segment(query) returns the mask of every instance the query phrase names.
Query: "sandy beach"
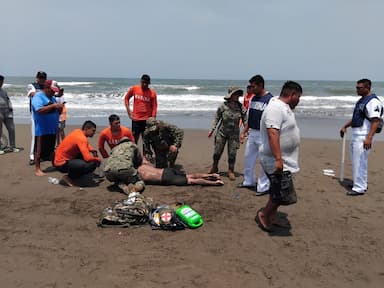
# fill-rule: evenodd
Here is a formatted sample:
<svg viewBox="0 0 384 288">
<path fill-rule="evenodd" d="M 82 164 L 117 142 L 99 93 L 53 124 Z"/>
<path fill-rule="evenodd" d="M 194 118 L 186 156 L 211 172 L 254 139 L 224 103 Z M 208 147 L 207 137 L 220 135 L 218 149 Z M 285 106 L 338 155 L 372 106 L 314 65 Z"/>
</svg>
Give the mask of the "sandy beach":
<svg viewBox="0 0 384 288">
<path fill-rule="evenodd" d="M 221 187 L 203 187 L 199 186 L 177 187 L 147 186 L 144 193 L 159 204 L 172 204 L 179 201 L 189 204 L 203 216 L 205 223 L 200 229 L 173 232 L 163 231 L 152 231 L 149 225 L 135 228 L 102 229 L 95 225 L 102 210 L 117 200 L 125 198 L 124 194 L 109 191 L 110 183 L 106 180 L 93 187 L 73 188 L 48 183 L 48 176 L 60 178 L 62 174 L 57 171 L 48 172 L 46 177 L 34 177 L 33 167 L 28 165 L 28 155 L 30 139 L 30 126 L 18 124 L 16 131 L 16 144 L 26 149 L 19 153 L 10 153 L 0 156 L 0 213 L 2 220 L 0 226 L 0 269 L 1 287 L 229 287 L 381 287 L 384 280 L 384 217 L 383 210 L 384 196 L 382 184 L 384 151 L 382 142 L 375 143 L 369 159 L 369 189 L 366 195 L 359 197 L 347 197 L 345 189 L 336 178 L 323 175 L 323 169 L 333 169 L 339 176 L 341 156 L 341 140 L 302 139 L 300 159 L 301 171 L 295 177 L 295 184 L 298 196 L 298 204 L 280 208 L 291 224 L 291 229 L 278 229 L 273 233 L 269 234 L 260 230 L 254 220 L 256 210 L 266 204 L 267 196 L 257 197 L 251 190 L 235 188 L 241 180 L 243 162 L 244 144 L 239 151 L 236 166 L 237 180 L 232 182 L 224 176 L 225 185 Z M 208 172 L 211 163 L 213 144 L 204 130 L 186 130 L 185 138 L 177 163 L 182 164 L 187 172 Z M 351 180 L 351 164 L 346 154 L 345 179 Z M 221 172 L 227 171 L 225 154 L 219 165 Z M 98 134 L 90 141 L 95 147 Z M 51 165 L 46 161 L 41 167 L 47 168 Z"/>
</svg>

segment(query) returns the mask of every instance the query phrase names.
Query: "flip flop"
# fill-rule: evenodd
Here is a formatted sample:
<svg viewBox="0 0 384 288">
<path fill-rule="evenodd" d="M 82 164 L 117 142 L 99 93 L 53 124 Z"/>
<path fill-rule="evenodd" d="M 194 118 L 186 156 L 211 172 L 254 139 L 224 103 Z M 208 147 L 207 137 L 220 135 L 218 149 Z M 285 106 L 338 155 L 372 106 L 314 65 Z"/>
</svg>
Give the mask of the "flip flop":
<svg viewBox="0 0 384 288">
<path fill-rule="evenodd" d="M 273 231 L 272 227 L 268 226 L 264 226 L 260 220 L 260 218 L 259 213 L 262 212 L 263 209 L 259 209 L 256 214 L 255 218 L 255 222 L 257 223 L 260 229 L 266 232 L 273 232 Z"/>
</svg>

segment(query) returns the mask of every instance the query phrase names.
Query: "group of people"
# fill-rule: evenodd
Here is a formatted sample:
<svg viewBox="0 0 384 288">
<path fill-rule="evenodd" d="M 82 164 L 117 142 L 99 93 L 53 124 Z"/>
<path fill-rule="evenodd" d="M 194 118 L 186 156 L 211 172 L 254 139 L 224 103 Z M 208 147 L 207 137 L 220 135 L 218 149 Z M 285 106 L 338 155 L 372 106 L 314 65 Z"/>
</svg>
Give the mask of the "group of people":
<svg viewBox="0 0 384 288">
<path fill-rule="evenodd" d="M 120 124 L 120 117 L 114 114 L 109 116 L 109 126 L 99 133 L 98 148 L 103 160 L 98 155 L 97 150 L 90 145 L 88 138 L 93 137 L 96 131 L 96 123 L 87 120 L 80 129 L 75 129 L 66 136 L 64 132 L 65 122 L 65 103 L 62 99 L 63 91 L 55 81 L 48 80 L 45 72 L 39 71 L 36 76 L 36 82 L 28 86 L 32 124 L 32 134 L 30 164 L 35 164 L 35 173 L 38 177 L 46 174 L 40 168 L 40 161 L 49 160 L 60 171 L 67 174 L 61 178 L 65 184 L 71 186 L 76 185 L 76 179 L 93 171 L 103 163 L 102 168 L 107 179 L 116 184 L 124 193 L 145 191 L 145 184 L 160 185 L 224 185 L 219 172 L 219 162 L 226 145 L 228 152 L 228 178 L 232 181 L 236 179 L 235 168 L 238 147 L 246 140 L 245 148 L 243 178 L 238 188 L 254 189 L 257 196 L 269 194 L 269 198 L 265 206 L 257 211 L 255 219 L 262 230 L 271 231 L 273 225 L 281 225 L 277 212 L 279 205 L 289 205 L 296 202 L 296 195 L 291 175 L 299 171 L 298 158 L 299 154 L 300 136 L 294 113 L 303 92 L 301 85 L 293 81 L 287 81 L 281 89 L 280 95 L 276 97 L 266 90 L 264 79 L 260 74 L 250 78 L 243 104 L 238 100 L 244 93 L 240 87 L 230 87 L 224 101 L 218 108 L 208 137 L 214 136 L 213 162 L 209 173 L 188 174 L 175 164 L 184 136 L 183 130 L 176 126 L 156 119 L 157 109 L 157 96 L 155 91 L 149 87 L 151 79 L 147 74 L 142 75 L 139 85 L 135 85 L 128 90 L 123 99 L 127 113 L 132 122 L 132 130 Z M 371 81 L 367 79 L 357 81 L 356 91 L 360 98 L 355 107 L 352 119 L 341 128 L 340 133 L 342 138 L 348 127 L 352 127 L 352 138 L 350 148 L 353 173 L 353 188 L 346 194 L 352 196 L 363 195 L 367 190 L 368 155 L 372 145 L 375 133 L 382 124 L 383 106 L 380 100 L 371 90 Z M 5 91 L 1 88 L 4 78 L 0 75 L 0 133 L 4 122 L 8 130 L 11 150 L 16 153 L 12 107 Z M 142 153 L 137 145 L 142 136 Z M 255 170 L 257 161 L 259 174 L 256 180 Z M 106 150 L 105 144 L 109 146 L 110 152 Z"/>
</svg>

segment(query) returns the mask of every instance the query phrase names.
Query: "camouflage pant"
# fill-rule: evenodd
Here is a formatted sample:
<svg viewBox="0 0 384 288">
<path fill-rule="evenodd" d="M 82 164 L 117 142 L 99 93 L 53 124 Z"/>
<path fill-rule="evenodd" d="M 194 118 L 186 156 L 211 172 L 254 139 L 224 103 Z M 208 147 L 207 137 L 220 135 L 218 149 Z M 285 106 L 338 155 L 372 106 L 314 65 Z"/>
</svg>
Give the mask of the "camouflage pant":
<svg viewBox="0 0 384 288">
<path fill-rule="evenodd" d="M 107 179 L 111 182 L 117 183 L 122 182 L 126 184 L 140 184 L 144 186 L 142 187 L 145 187 L 144 183 L 138 174 L 136 169 L 132 167 L 132 168 L 127 169 L 111 170 L 105 171 L 105 175 Z"/>
<path fill-rule="evenodd" d="M 215 138 L 215 143 L 213 159 L 217 163 L 220 159 L 225 147 L 226 142 L 227 143 L 228 155 L 228 164 L 230 165 L 234 165 L 236 160 L 237 150 L 239 149 L 240 143 L 238 138 L 228 137 L 224 136 L 219 133 L 218 133 Z"/>
</svg>

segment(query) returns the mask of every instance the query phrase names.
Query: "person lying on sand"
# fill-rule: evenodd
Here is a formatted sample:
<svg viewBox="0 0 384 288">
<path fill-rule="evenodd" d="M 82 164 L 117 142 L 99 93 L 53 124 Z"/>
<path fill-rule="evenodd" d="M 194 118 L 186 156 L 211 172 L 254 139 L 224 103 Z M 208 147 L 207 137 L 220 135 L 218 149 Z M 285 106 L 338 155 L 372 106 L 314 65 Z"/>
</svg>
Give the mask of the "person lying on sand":
<svg viewBox="0 0 384 288">
<path fill-rule="evenodd" d="M 225 184 L 221 179 L 219 174 L 196 173 L 192 174 L 187 174 L 183 171 L 178 170 L 174 168 L 156 168 L 148 161 L 144 157 L 143 164 L 137 169 L 142 179 L 146 184 L 155 185 L 162 185 L 166 186 L 170 185 L 183 186 L 192 185 L 215 186 L 220 186 Z"/>
</svg>

